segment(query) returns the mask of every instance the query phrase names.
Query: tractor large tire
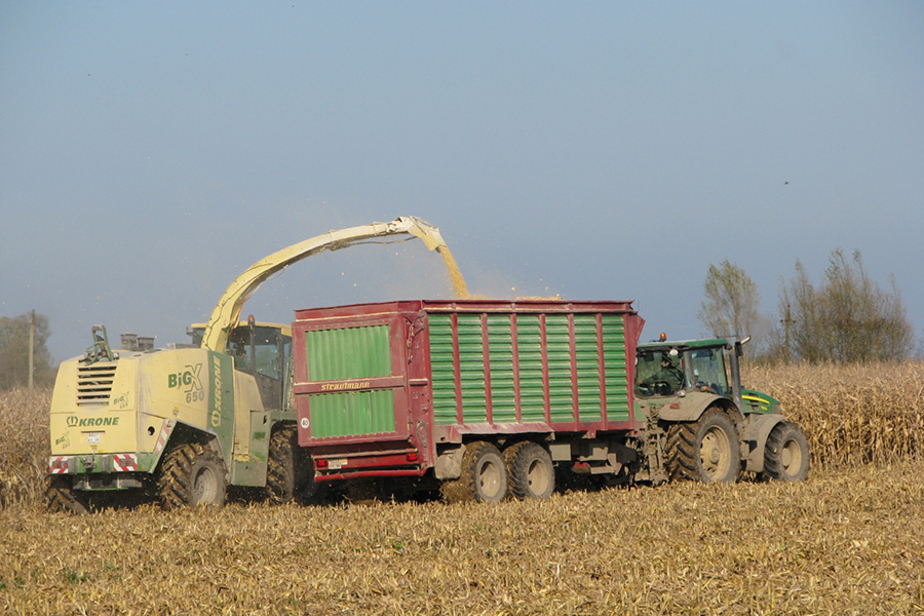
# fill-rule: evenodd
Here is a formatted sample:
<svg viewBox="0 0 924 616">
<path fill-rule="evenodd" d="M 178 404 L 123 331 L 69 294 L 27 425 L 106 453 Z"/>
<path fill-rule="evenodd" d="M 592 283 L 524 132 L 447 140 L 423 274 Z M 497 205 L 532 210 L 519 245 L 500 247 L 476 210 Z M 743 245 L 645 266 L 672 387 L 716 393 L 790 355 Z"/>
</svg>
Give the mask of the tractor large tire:
<svg viewBox="0 0 924 616">
<path fill-rule="evenodd" d="M 801 428 L 792 422 L 785 421 L 777 424 L 770 433 L 765 445 L 764 467 L 760 477 L 767 480 L 786 481 L 801 481 L 806 479 L 810 466 L 810 458 L 808 442 Z"/>
<path fill-rule="evenodd" d="M 741 468 L 737 432 L 729 416 L 721 410 L 714 408 L 706 411 L 697 422 L 684 422 L 671 424 L 668 429 L 666 450 L 668 478 L 672 481 L 691 480 L 706 483 L 721 482 L 730 483 L 737 480 Z"/>
<path fill-rule="evenodd" d="M 515 444 L 504 450 L 504 456 L 508 477 L 509 491 L 512 496 L 521 500 L 531 498 L 546 499 L 550 497 L 555 488 L 555 471 L 550 454 L 546 449 L 537 443 L 530 441 L 525 441 Z"/>
<path fill-rule="evenodd" d="M 442 491 L 445 499 L 450 502 L 476 501 L 481 502 L 500 502 L 506 498 L 508 484 L 505 460 L 497 447 L 490 443 L 478 441 L 467 445 L 463 458 L 461 476 L 456 480 L 443 482 Z"/>
<path fill-rule="evenodd" d="M 312 461 L 307 452 L 298 445 L 296 426 L 285 426 L 275 431 L 270 441 L 267 474 L 267 493 L 272 501 L 278 503 L 298 502 L 304 504 L 315 502 L 321 499 L 324 485 L 314 481 L 314 471 Z"/>
<path fill-rule="evenodd" d="M 157 479 L 160 504 L 164 510 L 201 506 L 223 506 L 226 500 L 227 484 L 227 472 L 221 457 L 213 450 L 199 443 L 189 443 L 172 448 L 165 454 Z"/>
<path fill-rule="evenodd" d="M 83 515 L 89 513 L 91 509 L 89 501 L 86 495 L 79 491 L 74 491 L 71 487 L 71 481 L 69 476 L 55 475 L 48 475 L 46 484 L 45 499 L 48 510 L 54 512 L 63 512 L 75 515 Z"/>
</svg>

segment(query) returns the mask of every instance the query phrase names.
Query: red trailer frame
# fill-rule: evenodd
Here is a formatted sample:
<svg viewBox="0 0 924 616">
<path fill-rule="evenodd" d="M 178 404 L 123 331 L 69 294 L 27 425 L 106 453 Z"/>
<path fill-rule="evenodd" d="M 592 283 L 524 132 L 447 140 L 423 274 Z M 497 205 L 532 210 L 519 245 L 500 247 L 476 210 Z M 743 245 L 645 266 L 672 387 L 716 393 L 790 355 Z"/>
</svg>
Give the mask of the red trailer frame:
<svg viewBox="0 0 924 616">
<path fill-rule="evenodd" d="M 457 444 L 472 440 L 500 441 L 527 437 L 553 440 L 559 435 L 593 438 L 599 433 L 628 432 L 640 429 L 645 421 L 635 415 L 633 393 L 635 349 L 644 323 L 628 302 L 541 300 L 506 301 L 498 300 L 413 300 L 298 310 L 292 327 L 295 365 L 294 382 L 300 445 L 309 449 L 321 479 L 373 476 L 421 476 L 434 465 L 440 444 Z M 521 358 L 531 351 L 535 368 L 541 364 L 541 418 L 524 412 Z M 376 368 L 358 367 L 385 344 L 387 329 L 388 362 L 379 361 Z M 491 362 L 499 357 L 491 342 L 510 343 L 501 356 L 508 370 L 493 372 Z M 626 407 L 621 418 L 607 407 L 618 379 L 620 405 Z M 521 349 L 520 323 L 528 323 L 534 334 L 529 350 Z M 435 375 L 432 348 L 442 352 L 442 372 Z M 582 420 L 582 405 L 594 406 L 595 419 Z M 532 394 L 536 401 L 540 388 L 536 370 Z M 504 389 L 503 410 L 496 390 Z M 441 340 L 431 332 L 439 323 Z M 557 336 L 554 350 L 549 340 Z M 318 409 L 312 414 L 312 400 Z"/>
</svg>

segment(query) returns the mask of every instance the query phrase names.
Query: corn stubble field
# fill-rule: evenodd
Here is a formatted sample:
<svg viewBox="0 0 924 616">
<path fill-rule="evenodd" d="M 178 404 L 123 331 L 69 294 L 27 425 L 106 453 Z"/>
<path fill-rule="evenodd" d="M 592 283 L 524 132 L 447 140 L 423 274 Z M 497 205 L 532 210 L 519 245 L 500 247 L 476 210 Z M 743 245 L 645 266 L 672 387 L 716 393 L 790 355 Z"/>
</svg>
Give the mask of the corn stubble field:
<svg viewBox="0 0 924 616">
<path fill-rule="evenodd" d="M 50 391 L 0 393 L 0 420 L 8 428 L 0 445 L 0 612 L 14 614 L 589 614 L 924 614 L 924 365 L 908 364 L 859 367 L 798 366 L 746 371 L 747 384 L 781 399 L 785 412 L 804 426 L 815 455 L 809 481 L 797 484 L 763 484 L 745 480 L 734 485 L 677 484 L 558 494 L 546 502 L 506 502 L 499 505 L 416 503 L 307 507 L 233 503 L 223 509 L 162 512 L 151 504 L 78 517 L 43 512 L 41 493 L 47 453 L 47 413 Z"/>
</svg>

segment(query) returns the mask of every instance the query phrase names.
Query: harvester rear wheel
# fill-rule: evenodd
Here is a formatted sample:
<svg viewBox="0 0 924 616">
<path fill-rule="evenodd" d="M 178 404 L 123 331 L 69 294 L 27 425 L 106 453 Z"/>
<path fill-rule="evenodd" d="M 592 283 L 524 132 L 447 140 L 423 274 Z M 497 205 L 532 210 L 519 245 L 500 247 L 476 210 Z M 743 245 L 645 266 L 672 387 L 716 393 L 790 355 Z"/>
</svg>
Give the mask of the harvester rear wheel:
<svg viewBox="0 0 924 616">
<path fill-rule="evenodd" d="M 442 488 L 444 497 L 451 502 L 471 501 L 486 502 L 498 502 L 504 500 L 507 493 L 508 481 L 505 462 L 503 457 L 495 445 L 481 441 L 468 443 L 462 461 L 462 474 L 457 480 L 444 482 Z"/>
<path fill-rule="evenodd" d="M 692 480 L 705 483 L 722 482 L 730 483 L 737 479 L 740 469 L 737 432 L 729 416 L 720 409 L 714 408 L 706 411 L 697 422 L 684 422 L 671 424 L 668 429 L 666 453 L 667 457 L 667 472 L 671 481 Z"/>
<path fill-rule="evenodd" d="M 515 498 L 522 499 L 534 498 L 545 499 L 550 497 L 555 488 L 555 471 L 550 455 L 546 449 L 537 443 L 530 441 L 525 441 L 514 444 L 503 451 L 507 470 L 510 492 Z"/>
<path fill-rule="evenodd" d="M 162 508 L 166 510 L 188 507 L 212 505 L 222 507 L 226 500 L 227 474 L 225 467 L 219 455 L 211 449 L 199 443 L 187 443 L 173 448 L 165 454 L 158 477 L 159 498 Z"/>
<path fill-rule="evenodd" d="M 806 480 L 810 466 L 809 446 L 804 433 L 800 427 L 792 422 L 784 421 L 776 425 L 771 432 L 765 444 L 764 470 L 760 477 L 768 480 L 789 481 L 799 481 Z"/>
<path fill-rule="evenodd" d="M 270 442 L 267 472 L 267 493 L 273 502 L 284 503 L 296 501 L 306 504 L 319 500 L 322 496 L 322 484 L 314 481 L 314 471 L 312 461 L 307 452 L 298 445 L 296 426 L 284 426 L 274 432 Z"/>
<path fill-rule="evenodd" d="M 90 512 L 89 499 L 79 491 L 74 491 L 71 486 L 70 476 L 48 475 L 46 484 L 45 497 L 48 510 L 54 512 L 63 512 L 76 515 L 83 515 Z"/>
</svg>

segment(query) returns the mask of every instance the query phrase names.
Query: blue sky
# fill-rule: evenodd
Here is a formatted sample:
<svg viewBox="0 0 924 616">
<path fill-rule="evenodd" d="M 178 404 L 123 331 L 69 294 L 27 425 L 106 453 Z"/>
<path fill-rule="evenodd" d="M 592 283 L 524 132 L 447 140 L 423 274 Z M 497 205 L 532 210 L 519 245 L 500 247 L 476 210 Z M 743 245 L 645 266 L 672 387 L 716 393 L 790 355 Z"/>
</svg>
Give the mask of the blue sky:
<svg viewBox="0 0 924 616">
<path fill-rule="evenodd" d="M 80 354 L 89 343 L 91 324 L 105 323 L 112 338 L 125 331 L 156 336 L 158 346 L 184 341 L 187 324 L 204 321 L 225 288 L 246 267 L 270 253 L 325 231 L 413 214 L 440 226 L 473 292 L 494 297 L 559 294 L 568 299 L 633 299 L 648 323 L 643 337 L 687 338 L 705 333 L 697 318 L 708 266 L 728 259 L 744 269 L 759 287 L 765 312 L 775 315 L 781 278 L 791 278 L 798 258 L 819 283 L 833 249 L 860 250 L 869 273 L 884 286 L 893 273 L 918 337 L 924 335 L 924 8 L 921 2 L 635 2 L 531 3 L 469 2 L 314 3 L 292 0 L 282 3 L 4 2 L 0 13 L 0 315 L 15 316 L 34 309 L 51 319 L 50 349 L 56 360 Z M 362 246 L 310 258 L 268 282 L 243 310 L 265 320 L 290 321 L 297 308 L 389 299 L 451 296 L 439 257 L 410 242 L 393 246 Z"/>
</svg>

